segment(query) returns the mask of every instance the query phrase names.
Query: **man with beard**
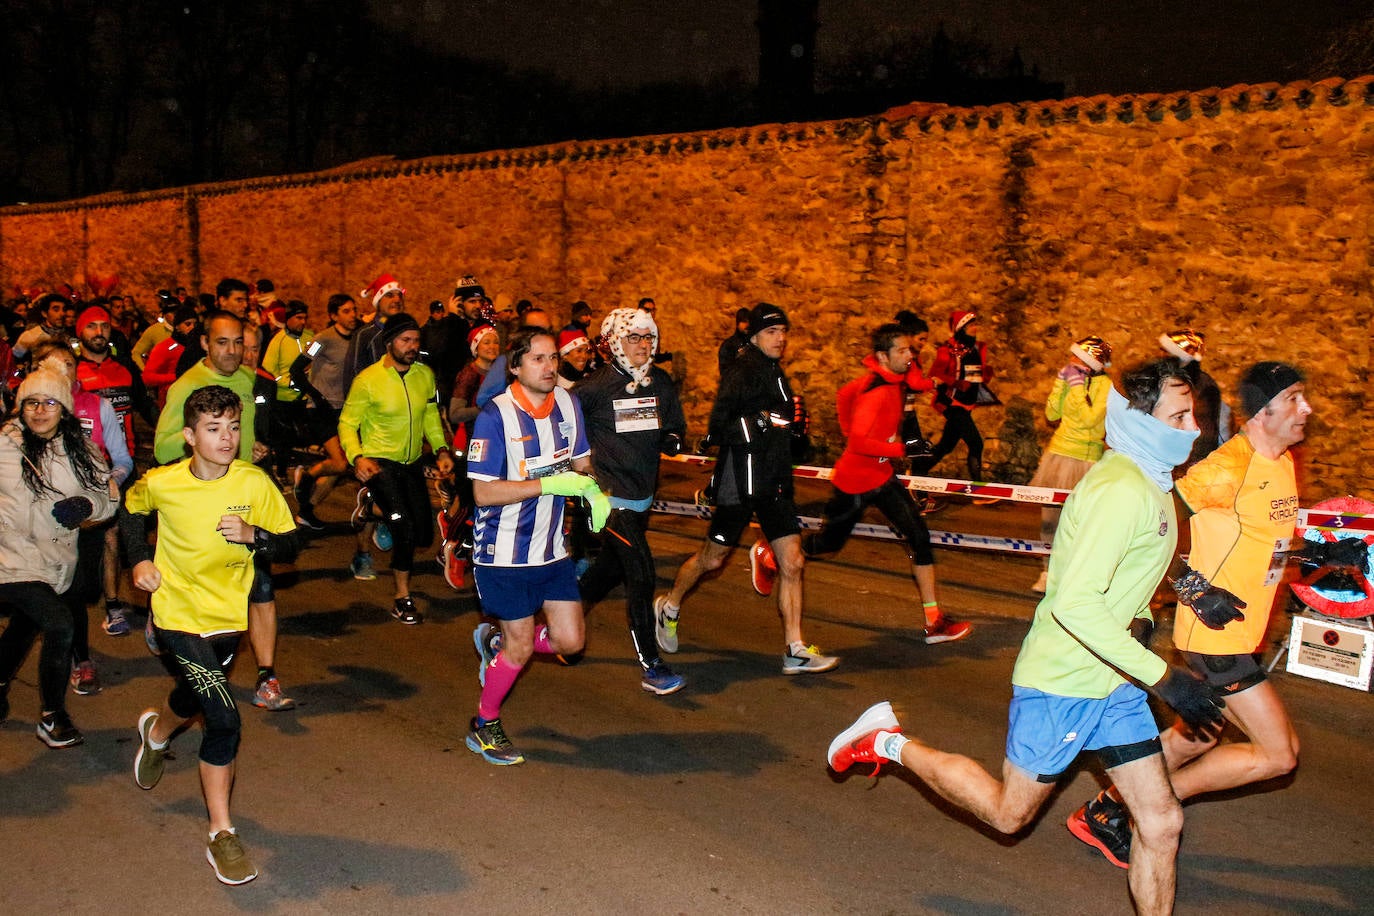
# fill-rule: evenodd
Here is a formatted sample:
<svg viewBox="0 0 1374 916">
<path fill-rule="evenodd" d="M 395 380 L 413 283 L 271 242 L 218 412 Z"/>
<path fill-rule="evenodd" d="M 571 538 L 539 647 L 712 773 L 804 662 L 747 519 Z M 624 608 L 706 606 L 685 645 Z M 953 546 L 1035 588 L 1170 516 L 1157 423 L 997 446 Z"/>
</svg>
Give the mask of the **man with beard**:
<svg viewBox="0 0 1374 916">
<path fill-rule="evenodd" d="M 410 580 L 415 550 L 429 546 L 433 541 L 434 524 L 421 462 L 425 441 L 433 449 L 440 474 L 448 475 L 454 467 L 439 416 L 433 371 L 417 361 L 420 350 L 420 329 L 416 320 L 403 312 L 390 317 L 378 341 L 386 350 L 381 360 L 362 370 L 351 385 L 339 421 L 339 436 L 346 457 L 387 524 L 393 543 L 392 566 L 396 588 L 391 615 L 405 625 L 424 621 L 410 594 Z"/>
<path fill-rule="evenodd" d="M 133 415 L 136 409 L 152 426 L 157 422 L 139 373 L 115 355 L 110 344 L 112 326 L 111 315 L 101 307 L 89 307 L 77 317 L 76 330 L 81 346 L 76 368 L 76 379 L 82 389 L 103 398 L 110 403 L 119 421 L 129 454 L 135 454 Z M 105 531 L 101 577 L 106 611 L 103 629 L 111 636 L 127 635 L 130 628 L 127 618 L 128 606 L 118 599 L 117 587 L 119 566 L 118 535 L 115 527 L 111 526 Z M 132 483 L 132 478 L 123 481 L 124 488 Z"/>
</svg>

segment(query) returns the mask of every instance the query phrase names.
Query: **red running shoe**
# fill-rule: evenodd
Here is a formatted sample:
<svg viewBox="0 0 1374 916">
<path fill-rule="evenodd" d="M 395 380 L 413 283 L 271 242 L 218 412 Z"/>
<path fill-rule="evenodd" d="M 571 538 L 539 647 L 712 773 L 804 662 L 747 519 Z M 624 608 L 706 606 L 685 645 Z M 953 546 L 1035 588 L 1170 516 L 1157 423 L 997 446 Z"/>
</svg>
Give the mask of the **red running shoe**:
<svg viewBox="0 0 1374 916">
<path fill-rule="evenodd" d="M 971 625 L 966 622 L 952 620 L 942 613 L 933 624 L 926 627 L 923 636 L 925 644 L 931 645 L 958 640 L 968 635 L 971 631 Z"/>
<path fill-rule="evenodd" d="M 462 590 L 465 586 L 466 573 L 468 566 L 468 559 L 464 551 L 459 550 L 460 545 L 453 542 L 446 541 L 443 546 L 444 574 L 445 581 L 455 590 Z"/>
<path fill-rule="evenodd" d="M 769 596 L 773 590 L 777 574 L 777 567 L 774 553 L 766 540 L 760 538 L 750 549 L 751 578 L 754 590 L 761 596 Z"/>
<path fill-rule="evenodd" d="M 875 767 L 874 776 L 880 766 L 891 761 L 878 754 L 874 746 L 877 736 L 901 732 L 901 727 L 888 701 L 883 701 L 870 707 L 850 726 L 839 734 L 830 744 L 827 755 L 827 761 L 830 767 L 838 773 L 842 773 L 855 763 L 872 763 Z"/>
</svg>

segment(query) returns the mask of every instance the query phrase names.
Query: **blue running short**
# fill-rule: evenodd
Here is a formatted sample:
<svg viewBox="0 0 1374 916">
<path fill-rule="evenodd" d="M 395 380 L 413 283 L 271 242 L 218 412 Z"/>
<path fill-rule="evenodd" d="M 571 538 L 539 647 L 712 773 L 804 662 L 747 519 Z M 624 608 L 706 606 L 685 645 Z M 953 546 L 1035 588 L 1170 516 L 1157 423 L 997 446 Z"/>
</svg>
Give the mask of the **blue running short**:
<svg viewBox="0 0 1374 916">
<path fill-rule="evenodd" d="M 546 601 L 579 601 L 580 597 L 574 565 L 571 559 L 565 558 L 546 565 L 535 566 L 502 567 L 477 564 L 473 566 L 475 583 L 484 613 L 501 620 L 517 620 L 533 616 Z"/>
<path fill-rule="evenodd" d="M 1006 754 L 1009 761 L 1041 782 L 1055 782 L 1084 749 L 1101 753 L 1104 749 L 1127 748 L 1146 750 L 1146 753 L 1101 754 L 1110 767 L 1158 751 L 1159 729 L 1149 708 L 1146 692 L 1131 684 L 1122 684 L 1105 699 L 1055 696 L 1032 688 L 1015 686 L 1010 707 Z"/>
</svg>

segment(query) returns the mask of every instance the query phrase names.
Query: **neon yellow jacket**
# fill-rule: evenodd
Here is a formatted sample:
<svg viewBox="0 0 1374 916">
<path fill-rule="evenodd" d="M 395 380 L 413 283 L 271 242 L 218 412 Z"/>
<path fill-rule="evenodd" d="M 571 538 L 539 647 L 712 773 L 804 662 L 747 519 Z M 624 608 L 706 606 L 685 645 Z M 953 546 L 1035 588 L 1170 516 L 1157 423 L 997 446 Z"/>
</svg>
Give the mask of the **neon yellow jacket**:
<svg viewBox="0 0 1374 916">
<path fill-rule="evenodd" d="M 268 344 L 261 363 L 263 369 L 275 377 L 277 388 L 277 400 L 281 402 L 291 402 L 297 400 L 302 396 L 300 391 L 292 387 L 289 372 L 290 366 L 304 351 L 314 337 L 314 333 L 307 328 L 297 337 L 292 336 L 285 330 L 279 331 Z"/>
<path fill-rule="evenodd" d="M 434 375 L 428 366 L 415 362 L 403 376 L 386 358 L 368 367 L 356 376 L 349 390 L 338 424 L 341 445 L 350 464 L 360 455 L 411 464 L 421 457 L 424 440 L 435 450 L 447 447 L 435 397 L 436 391 Z"/>
<path fill-rule="evenodd" d="M 1105 423 L 1108 393 L 1112 383 L 1107 376 L 1099 374 L 1091 377 L 1084 384 L 1071 385 L 1061 378 L 1056 378 L 1045 406 L 1046 417 L 1052 422 L 1059 420 L 1059 424 L 1048 447 L 1048 452 L 1095 463 L 1104 453 Z"/>
</svg>

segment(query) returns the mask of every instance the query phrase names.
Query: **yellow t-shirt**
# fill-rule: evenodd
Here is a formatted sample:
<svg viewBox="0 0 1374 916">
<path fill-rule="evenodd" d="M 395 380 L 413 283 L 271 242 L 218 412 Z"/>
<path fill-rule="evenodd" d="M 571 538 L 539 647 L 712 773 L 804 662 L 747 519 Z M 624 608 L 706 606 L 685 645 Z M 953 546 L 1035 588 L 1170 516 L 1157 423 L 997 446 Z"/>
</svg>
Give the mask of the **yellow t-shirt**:
<svg viewBox="0 0 1374 916">
<path fill-rule="evenodd" d="M 1191 520 L 1192 546 L 1188 564 L 1214 584 L 1230 591 L 1247 603 L 1244 621 L 1233 621 L 1219 631 L 1207 628 L 1187 608 L 1180 608 L 1175 618 L 1174 643 L 1181 649 L 1207 655 L 1249 654 L 1262 644 L 1275 596 L 1297 520 L 1299 506 L 1293 458 L 1286 452 L 1275 461 L 1257 453 L 1243 433 L 1230 439 L 1176 482 L 1177 493 L 1195 514 Z"/>
<path fill-rule="evenodd" d="M 246 630 L 248 597 L 254 574 L 253 554 L 246 545 L 228 542 L 216 529 L 222 515 L 238 514 L 251 524 L 276 535 L 293 530 L 295 521 L 280 491 L 259 467 L 236 459 L 222 478 L 209 481 L 197 479 L 190 470 L 190 458 L 176 463 L 149 470 L 127 493 L 125 508 L 132 514 L 160 514 L 154 562 L 161 575 L 161 585 L 151 596 L 151 608 L 157 627 L 205 636 Z"/>
</svg>

